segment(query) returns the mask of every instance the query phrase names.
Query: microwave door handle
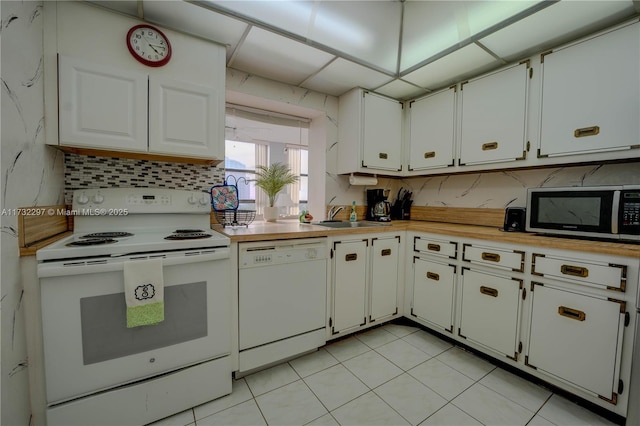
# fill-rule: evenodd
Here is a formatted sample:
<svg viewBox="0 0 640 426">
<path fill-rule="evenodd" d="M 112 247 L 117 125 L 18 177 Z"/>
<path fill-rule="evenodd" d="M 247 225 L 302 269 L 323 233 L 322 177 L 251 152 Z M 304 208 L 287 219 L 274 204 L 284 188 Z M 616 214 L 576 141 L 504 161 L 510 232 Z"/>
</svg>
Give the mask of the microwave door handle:
<svg viewBox="0 0 640 426">
<path fill-rule="evenodd" d="M 619 219 L 620 197 L 620 190 L 615 190 L 613 196 L 613 200 L 611 224 L 611 230 L 612 234 L 619 234 Z"/>
</svg>

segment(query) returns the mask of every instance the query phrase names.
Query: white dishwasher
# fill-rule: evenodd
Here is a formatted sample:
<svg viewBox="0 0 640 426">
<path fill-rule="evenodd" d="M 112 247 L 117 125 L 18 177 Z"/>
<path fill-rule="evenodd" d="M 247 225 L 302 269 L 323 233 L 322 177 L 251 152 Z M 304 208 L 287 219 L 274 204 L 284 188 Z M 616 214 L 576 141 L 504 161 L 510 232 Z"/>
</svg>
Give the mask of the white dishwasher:
<svg viewBox="0 0 640 426">
<path fill-rule="evenodd" d="M 239 372 L 245 372 L 318 348 L 326 343 L 326 331 L 327 260 L 328 256 L 327 239 L 322 238 L 244 243 L 239 243 L 239 292 L 238 296 L 239 310 Z"/>
</svg>

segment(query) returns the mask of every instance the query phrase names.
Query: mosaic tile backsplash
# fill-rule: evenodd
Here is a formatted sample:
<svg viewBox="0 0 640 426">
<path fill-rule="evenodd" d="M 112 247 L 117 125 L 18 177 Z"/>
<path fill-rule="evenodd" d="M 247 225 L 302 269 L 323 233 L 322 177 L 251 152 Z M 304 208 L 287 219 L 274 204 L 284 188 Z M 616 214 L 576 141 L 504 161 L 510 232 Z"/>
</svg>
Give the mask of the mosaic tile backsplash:
<svg viewBox="0 0 640 426">
<path fill-rule="evenodd" d="M 218 184 L 224 181 L 225 170 L 223 165 L 214 166 L 116 158 L 91 156 L 83 156 L 70 153 L 65 153 L 65 204 L 71 204 L 73 190 L 88 188 L 136 187 L 179 189 L 208 191 L 213 184 Z"/>
</svg>

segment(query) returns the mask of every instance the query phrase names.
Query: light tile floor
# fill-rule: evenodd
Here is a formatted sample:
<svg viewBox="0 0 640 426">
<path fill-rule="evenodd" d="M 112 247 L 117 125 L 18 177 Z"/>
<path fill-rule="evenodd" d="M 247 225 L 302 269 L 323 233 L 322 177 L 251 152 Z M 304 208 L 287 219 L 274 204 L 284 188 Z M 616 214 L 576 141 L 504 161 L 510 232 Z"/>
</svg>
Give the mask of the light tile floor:
<svg viewBox="0 0 640 426">
<path fill-rule="evenodd" d="M 154 423 L 153 426 L 274 425 L 456 425 L 531 425 L 612 425 L 609 421 L 541 387 L 493 365 L 420 329 L 402 325 L 388 324 L 327 345 L 315 352 L 234 381 L 231 394 Z"/>
</svg>

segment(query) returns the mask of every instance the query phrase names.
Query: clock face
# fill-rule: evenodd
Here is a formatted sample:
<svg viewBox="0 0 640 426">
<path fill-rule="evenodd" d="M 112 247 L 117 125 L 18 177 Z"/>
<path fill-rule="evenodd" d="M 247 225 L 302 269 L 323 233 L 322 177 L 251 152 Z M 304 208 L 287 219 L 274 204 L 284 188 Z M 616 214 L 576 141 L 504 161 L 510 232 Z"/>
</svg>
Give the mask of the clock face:
<svg viewBox="0 0 640 426">
<path fill-rule="evenodd" d="M 171 56 L 171 46 L 167 37 L 158 29 L 149 25 L 138 25 L 131 28 L 127 35 L 127 45 L 130 52 L 136 59 L 147 66 L 158 67 L 166 64 L 169 60 Z"/>
</svg>

